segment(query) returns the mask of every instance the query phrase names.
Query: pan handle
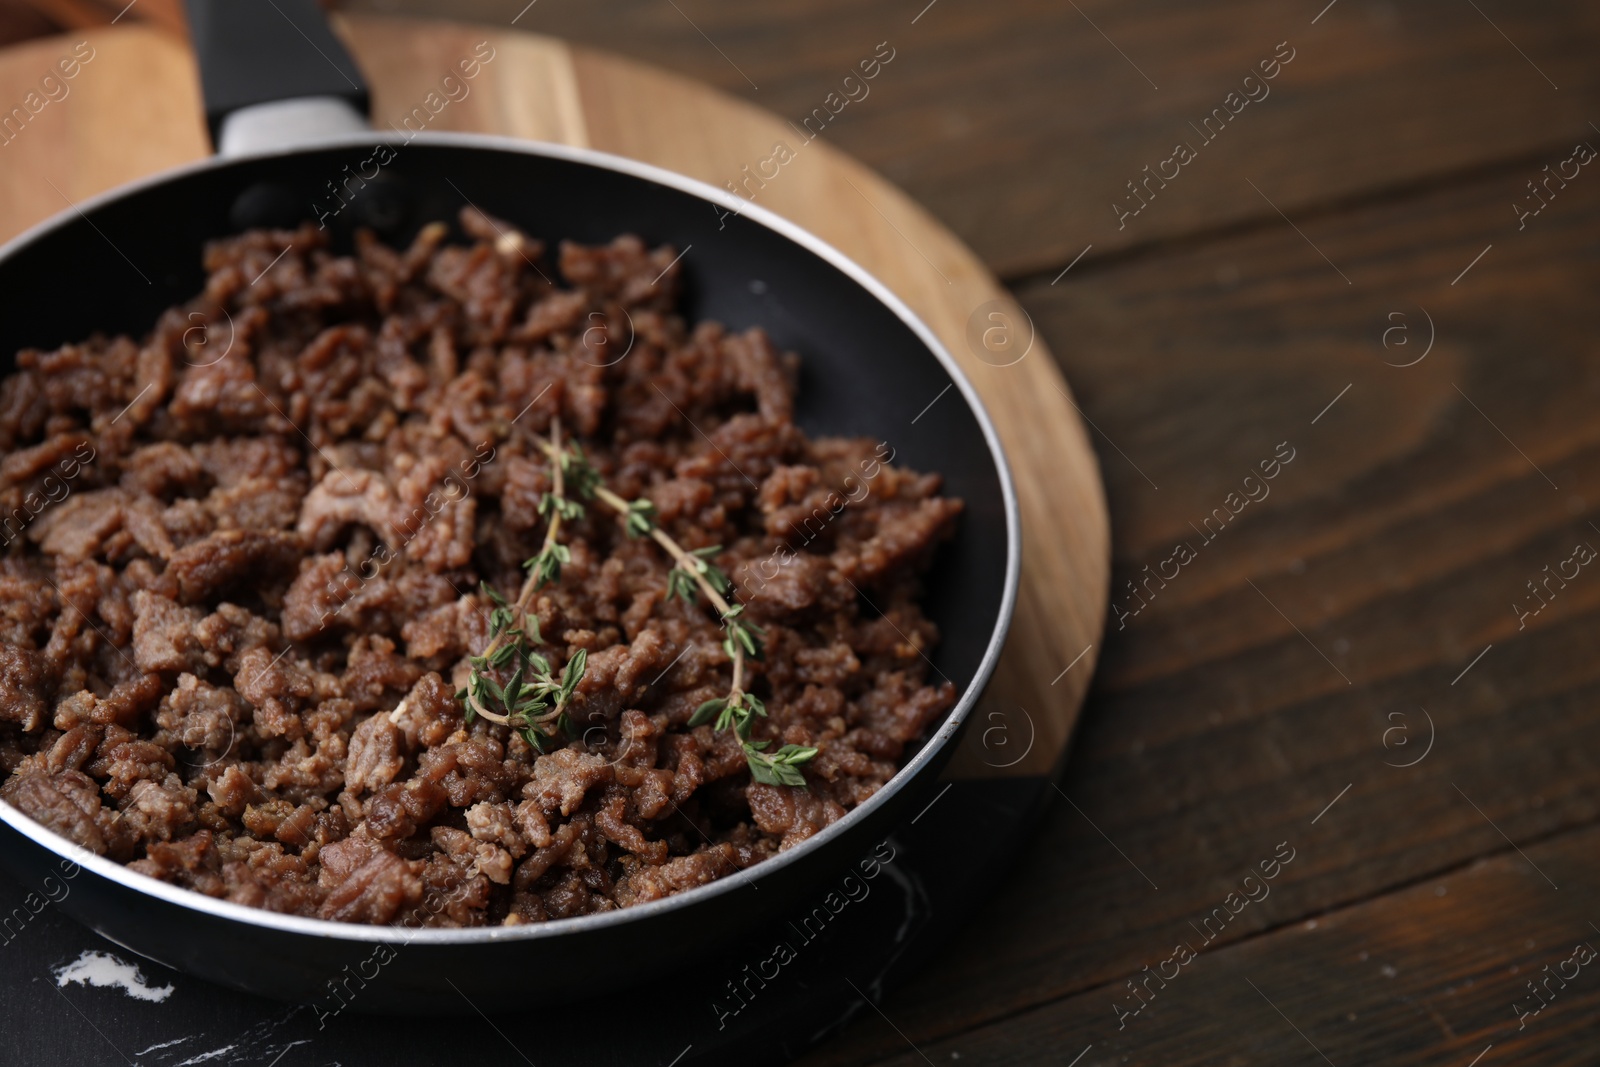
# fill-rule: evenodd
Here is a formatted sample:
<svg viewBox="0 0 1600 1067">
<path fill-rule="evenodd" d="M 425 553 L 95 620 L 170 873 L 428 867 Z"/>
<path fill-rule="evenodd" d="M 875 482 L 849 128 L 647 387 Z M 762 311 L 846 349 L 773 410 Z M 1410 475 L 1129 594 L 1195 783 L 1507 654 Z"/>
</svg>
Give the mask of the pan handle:
<svg viewBox="0 0 1600 1067">
<path fill-rule="evenodd" d="M 278 149 L 332 135 L 367 129 L 370 98 L 366 82 L 346 49 L 334 35 L 315 0 L 185 0 L 200 73 L 208 127 L 218 154 L 229 156 Z"/>
</svg>

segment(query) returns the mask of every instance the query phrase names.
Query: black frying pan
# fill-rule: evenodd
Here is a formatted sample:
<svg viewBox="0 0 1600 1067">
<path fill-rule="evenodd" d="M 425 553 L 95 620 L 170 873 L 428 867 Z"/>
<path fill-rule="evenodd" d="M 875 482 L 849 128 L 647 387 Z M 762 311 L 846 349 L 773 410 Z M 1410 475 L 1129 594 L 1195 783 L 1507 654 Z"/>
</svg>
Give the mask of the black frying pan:
<svg viewBox="0 0 1600 1067">
<path fill-rule="evenodd" d="M 204 241 L 255 225 L 290 225 L 320 216 L 345 250 L 357 225 L 374 227 L 391 242 L 406 242 L 427 221 L 454 219 L 466 200 L 546 241 L 604 242 L 626 231 L 685 250 L 686 313 L 741 329 L 758 324 L 804 360 L 797 418 L 809 433 L 871 436 L 891 442 L 900 464 L 944 474 L 947 491 L 968 505 L 957 535 L 937 556 L 926 609 L 942 632 L 934 663 L 958 687 L 959 703 L 891 782 L 845 818 L 801 845 L 750 870 L 668 899 L 609 913 L 519 927 L 416 931 L 288 917 L 216 900 L 154 880 L 82 851 L 0 802 L 0 861 L 27 886 L 39 886 L 69 858 L 82 865 L 61 908 L 138 955 L 250 992 L 299 1000 L 327 994 L 327 983 L 360 970 L 364 980 L 357 1010 L 439 1010 L 462 999 L 442 994 L 452 984 L 483 1011 L 616 989 L 684 963 L 759 923 L 776 920 L 893 830 L 938 776 L 999 655 L 1017 592 L 1020 534 L 1013 490 L 996 435 L 971 386 L 928 328 L 884 287 L 823 242 L 764 210 L 710 186 L 642 164 L 585 150 L 482 136 L 362 132 L 367 95 L 358 72 L 310 0 L 189 0 L 212 131 L 222 155 L 95 197 L 0 248 L 0 351 L 8 362 L 20 347 L 54 347 L 98 331 L 144 334 L 162 311 L 202 288 L 200 253 Z M 353 173 L 366 183 L 335 213 L 329 193 Z M 913 423 L 918 411 L 952 382 L 960 399 Z"/>
</svg>

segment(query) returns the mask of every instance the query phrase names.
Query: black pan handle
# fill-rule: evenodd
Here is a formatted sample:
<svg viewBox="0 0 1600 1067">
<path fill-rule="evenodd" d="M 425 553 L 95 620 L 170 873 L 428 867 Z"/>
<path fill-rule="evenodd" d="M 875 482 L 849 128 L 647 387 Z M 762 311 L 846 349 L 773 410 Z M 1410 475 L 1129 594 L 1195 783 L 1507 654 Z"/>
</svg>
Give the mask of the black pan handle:
<svg viewBox="0 0 1600 1067">
<path fill-rule="evenodd" d="M 370 96 L 366 82 L 343 44 L 335 37 L 315 0 L 185 0 L 193 43 L 199 66 L 208 127 L 214 144 L 223 148 L 222 127 L 231 114 L 259 105 L 294 100 L 342 101 L 358 118 L 369 115 Z"/>
</svg>

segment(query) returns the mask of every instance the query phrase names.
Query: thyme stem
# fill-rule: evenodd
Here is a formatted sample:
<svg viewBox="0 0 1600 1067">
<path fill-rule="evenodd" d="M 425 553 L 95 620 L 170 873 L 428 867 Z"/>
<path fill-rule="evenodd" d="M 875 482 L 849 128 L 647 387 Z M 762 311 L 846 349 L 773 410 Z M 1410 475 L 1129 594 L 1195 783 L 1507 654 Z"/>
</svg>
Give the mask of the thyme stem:
<svg viewBox="0 0 1600 1067">
<path fill-rule="evenodd" d="M 530 571 L 513 608 L 514 618 L 520 618 L 525 614 L 534 594 L 540 586 L 537 571 Z M 555 544 L 563 518 L 562 511 L 558 508 L 553 511 L 541 549 L 541 555 L 549 553 Z M 559 457 L 561 445 L 561 432 L 560 419 L 558 415 L 552 418 L 551 442 L 543 447 Z M 564 499 L 564 483 L 561 463 L 557 460 L 552 463 L 553 479 L 553 494 L 559 499 Z M 496 635 L 481 655 L 489 657 L 501 646 L 505 633 Z"/>
<path fill-rule="evenodd" d="M 754 779 L 764 784 L 803 787 L 807 784 L 798 767 L 812 759 L 819 751 L 813 747 L 786 744 L 773 752 L 765 752 L 771 741 L 752 741 L 750 736 L 755 717 L 766 717 L 765 703 L 744 689 L 747 656 L 760 655 L 759 628 L 738 619 L 744 605 L 731 605 L 712 579 L 713 573 L 731 590 L 732 584 L 697 553 L 688 552 L 651 520 L 647 533 L 673 558 L 675 567 L 689 576 L 718 613 L 727 634 L 724 645 L 732 664 L 732 680 L 726 696 L 702 703 L 688 722 L 690 727 L 715 721 L 714 730 L 731 730 L 741 746 Z M 632 524 L 641 513 L 639 507 L 597 482 L 593 495 Z"/>
<path fill-rule="evenodd" d="M 553 558 L 557 550 L 559 534 L 566 510 L 560 417 L 552 417 L 550 439 L 540 445 L 552 458 L 552 506 L 545 536 L 539 554 L 530 562 L 529 573 L 511 610 L 511 621 L 525 619 L 534 595 L 548 577 L 548 571 L 537 565 L 538 561 Z M 507 626 L 497 631 L 481 655 L 482 660 L 490 662 L 510 634 L 520 642 L 524 631 L 519 626 Z M 498 713 L 484 706 L 484 701 L 475 699 L 469 694 L 466 698 L 468 709 L 490 721 L 505 725 L 514 725 L 511 715 Z M 532 722 L 543 724 L 557 720 L 564 713 L 569 693 L 564 693 L 550 710 L 533 717 Z"/>
<path fill-rule="evenodd" d="M 724 620 L 737 613 L 710 579 L 705 566 L 652 521 L 647 534 L 672 557 L 676 566 L 689 575 Z M 603 484 L 595 484 L 594 497 L 623 517 L 636 512 L 636 506 Z M 743 692 L 743 676 L 745 672 L 745 648 L 735 641 L 732 657 L 733 680 L 729 696 Z M 551 443 L 540 442 L 541 448 L 555 460 L 555 465 L 559 468 L 560 444 L 553 438 Z"/>
<path fill-rule="evenodd" d="M 734 609 L 711 581 L 700 561 L 676 542 L 669 534 L 652 524 L 648 534 L 673 558 L 676 565 L 691 576 L 707 599 L 717 611 L 720 618 L 726 620 L 736 614 Z M 732 682 L 729 695 L 730 700 L 743 692 L 743 678 L 745 671 L 745 648 L 737 640 L 733 643 L 732 662 Z M 602 484 L 595 489 L 595 497 L 621 515 L 626 516 L 632 509 L 632 504 Z"/>
</svg>

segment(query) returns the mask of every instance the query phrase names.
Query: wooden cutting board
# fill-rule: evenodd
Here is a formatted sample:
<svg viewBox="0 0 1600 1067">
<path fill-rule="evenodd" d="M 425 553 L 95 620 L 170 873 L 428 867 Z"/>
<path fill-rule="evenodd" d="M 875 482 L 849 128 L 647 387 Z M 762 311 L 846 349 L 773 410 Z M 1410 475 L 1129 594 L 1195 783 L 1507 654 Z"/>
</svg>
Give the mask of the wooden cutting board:
<svg viewBox="0 0 1600 1067">
<path fill-rule="evenodd" d="M 1004 727 L 992 746 L 964 744 L 950 773 L 964 777 L 1052 773 L 1063 751 L 1097 659 L 1109 584 L 1109 524 L 1097 464 L 1068 387 L 1027 317 L 965 246 L 899 190 L 852 159 L 774 115 L 695 82 L 624 59 L 530 33 L 450 23 L 346 16 L 336 24 L 371 83 L 375 126 L 399 123 L 418 106 L 434 111 L 427 128 L 502 134 L 589 147 L 642 160 L 722 186 L 757 171 L 781 143 L 794 155 L 777 178 L 757 188 L 756 200 L 827 240 L 887 284 L 939 334 L 981 394 L 1001 435 L 1017 483 L 1024 528 L 1023 572 L 1017 611 L 1004 657 L 983 705 L 986 722 Z M 19 107 L 27 122 L 0 123 L 0 240 L 97 192 L 207 154 L 195 66 L 183 40 L 156 29 L 128 25 L 33 42 L 0 52 L 0 119 Z M 482 54 L 480 41 L 495 50 L 465 97 L 445 103 L 444 77 L 464 58 Z M 74 77 L 60 78 L 57 62 L 77 58 Z"/>
</svg>

